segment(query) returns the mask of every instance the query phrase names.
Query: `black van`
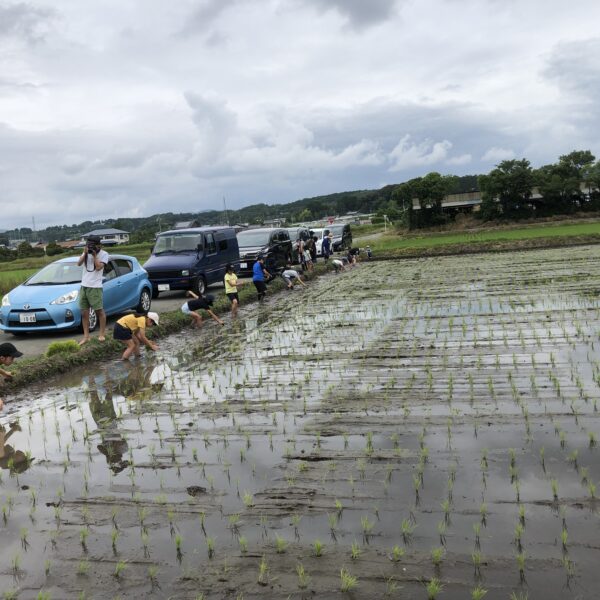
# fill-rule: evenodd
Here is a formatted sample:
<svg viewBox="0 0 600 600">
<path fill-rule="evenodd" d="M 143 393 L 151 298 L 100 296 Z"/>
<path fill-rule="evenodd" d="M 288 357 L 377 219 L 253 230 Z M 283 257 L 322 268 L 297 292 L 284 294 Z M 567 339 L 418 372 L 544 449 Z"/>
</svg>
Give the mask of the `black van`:
<svg viewBox="0 0 600 600">
<path fill-rule="evenodd" d="M 344 249 L 351 249 L 353 240 L 350 225 L 348 224 L 332 224 L 324 229 L 324 237 L 330 233 L 332 234 L 332 247 L 334 251 L 340 251 Z"/>
<path fill-rule="evenodd" d="M 239 275 L 244 276 L 251 275 L 253 267 L 258 255 L 264 256 L 266 269 L 273 274 L 280 268 L 284 268 L 287 262 L 292 260 L 292 242 L 286 228 L 260 228 L 240 231 L 237 235 L 237 239 L 239 247 Z"/>
<path fill-rule="evenodd" d="M 222 282 L 225 274 L 225 267 L 229 262 L 236 265 L 239 261 L 239 252 L 235 229 L 231 227 L 201 227 L 167 231 L 158 234 L 150 259 L 143 265 L 152 284 L 153 295 L 155 299 L 161 291 L 178 290 L 192 290 L 199 294 L 203 294 L 207 286 L 217 282 Z"/>
<path fill-rule="evenodd" d="M 293 263 L 298 264 L 301 262 L 296 251 L 295 245 L 297 240 L 300 239 L 305 243 L 312 238 L 312 231 L 306 227 L 300 226 L 298 227 L 290 227 L 286 228 L 289 233 L 292 244 L 293 250 Z"/>
</svg>

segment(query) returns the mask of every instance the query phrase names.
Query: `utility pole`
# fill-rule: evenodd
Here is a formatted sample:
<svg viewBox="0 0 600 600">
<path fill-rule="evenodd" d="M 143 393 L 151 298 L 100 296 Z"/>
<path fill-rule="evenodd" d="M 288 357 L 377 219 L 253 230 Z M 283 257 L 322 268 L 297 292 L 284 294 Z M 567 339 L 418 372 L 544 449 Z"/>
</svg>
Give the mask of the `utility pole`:
<svg viewBox="0 0 600 600">
<path fill-rule="evenodd" d="M 225 196 L 223 196 L 223 203 L 225 214 L 226 220 L 228 227 L 230 224 L 229 219 L 228 212 L 226 204 Z"/>
</svg>

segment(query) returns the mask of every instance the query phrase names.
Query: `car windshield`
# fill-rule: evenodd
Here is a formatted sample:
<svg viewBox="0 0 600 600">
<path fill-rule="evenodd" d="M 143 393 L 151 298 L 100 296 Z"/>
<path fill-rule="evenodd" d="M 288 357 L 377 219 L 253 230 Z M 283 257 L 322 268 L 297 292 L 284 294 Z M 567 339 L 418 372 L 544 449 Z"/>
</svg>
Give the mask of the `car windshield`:
<svg viewBox="0 0 600 600">
<path fill-rule="evenodd" d="M 344 225 L 333 225 L 329 227 L 329 231 L 335 236 L 341 236 L 343 232 Z"/>
<path fill-rule="evenodd" d="M 201 250 L 203 246 L 203 242 L 202 235 L 198 233 L 185 232 L 187 233 L 178 233 L 163 235 L 159 235 L 152 253 L 156 255 L 162 254 L 173 253 L 196 252 L 199 245 Z"/>
<path fill-rule="evenodd" d="M 80 283 L 82 276 L 82 267 L 73 262 L 56 262 L 45 267 L 40 271 L 31 277 L 24 285 L 57 285 L 73 283 Z"/>
<path fill-rule="evenodd" d="M 239 247 L 245 247 L 264 246 L 268 244 L 271 231 L 257 231 L 249 230 L 238 233 L 237 237 Z"/>
</svg>

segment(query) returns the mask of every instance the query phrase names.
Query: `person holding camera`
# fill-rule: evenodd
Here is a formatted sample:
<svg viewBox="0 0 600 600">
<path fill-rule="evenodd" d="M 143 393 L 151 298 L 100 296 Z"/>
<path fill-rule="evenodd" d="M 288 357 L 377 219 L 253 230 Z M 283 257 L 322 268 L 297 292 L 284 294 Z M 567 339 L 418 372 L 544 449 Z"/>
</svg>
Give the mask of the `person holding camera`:
<svg viewBox="0 0 600 600">
<path fill-rule="evenodd" d="M 80 342 L 80 346 L 90 341 L 89 328 L 89 317 L 90 309 L 94 310 L 98 317 L 100 328 L 98 340 L 105 341 L 106 316 L 103 307 L 103 270 L 109 259 L 108 253 L 102 249 L 101 238 L 95 235 L 89 235 L 84 250 L 78 261 L 79 266 L 83 265 L 83 270 L 79 300 L 79 306 L 82 312 L 82 325 L 84 336 Z"/>
</svg>

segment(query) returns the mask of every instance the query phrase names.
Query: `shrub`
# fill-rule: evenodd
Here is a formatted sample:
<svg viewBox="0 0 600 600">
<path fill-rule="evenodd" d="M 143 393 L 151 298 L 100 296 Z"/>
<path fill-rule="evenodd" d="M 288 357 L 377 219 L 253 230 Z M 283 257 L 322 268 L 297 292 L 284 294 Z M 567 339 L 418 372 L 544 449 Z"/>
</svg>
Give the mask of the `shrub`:
<svg viewBox="0 0 600 600">
<path fill-rule="evenodd" d="M 65 341 L 56 341 L 51 343 L 48 347 L 46 354 L 47 358 L 57 354 L 62 354 L 66 355 L 76 353 L 79 351 L 80 347 L 78 343 L 74 340 L 69 340 Z"/>
</svg>

